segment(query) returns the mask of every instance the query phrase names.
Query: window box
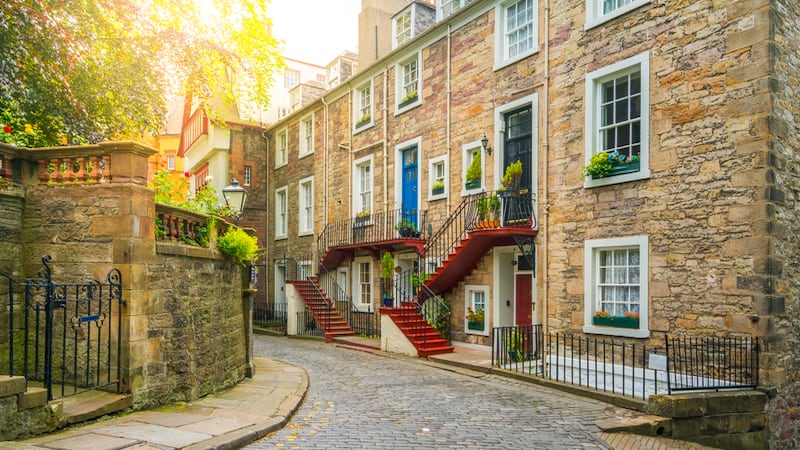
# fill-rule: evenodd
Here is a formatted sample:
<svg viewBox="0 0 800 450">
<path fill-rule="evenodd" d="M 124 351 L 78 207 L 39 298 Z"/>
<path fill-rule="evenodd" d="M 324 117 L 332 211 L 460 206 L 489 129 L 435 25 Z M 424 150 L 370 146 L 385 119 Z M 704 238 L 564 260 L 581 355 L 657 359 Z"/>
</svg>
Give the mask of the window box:
<svg viewBox="0 0 800 450">
<path fill-rule="evenodd" d="M 368 124 L 371 123 L 371 117 L 369 116 L 365 116 L 356 123 L 355 126 L 356 129 L 363 127 Z"/>
<path fill-rule="evenodd" d="M 467 180 L 465 183 L 465 189 L 469 190 L 474 189 L 476 189 L 480 187 L 481 183 L 480 179 L 477 179 L 473 180 Z"/>
<path fill-rule="evenodd" d="M 363 227 L 371 224 L 371 215 L 367 215 L 363 216 L 358 216 L 354 219 L 353 226 L 355 228 Z"/>
<path fill-rule="evenodd" d="M 605 176 L 601 176 L 591 175 L 592 179 L 604 178 L 622 174 L 638 172 L 640 171 L 640 160 L 636 160 L 630 162 L 613 164 L 609 173 Z"/>
<path fill-rule="evenodd" d="M 611 316 L 594 316 L 592 320 L 593 325 L 598 326 L 635 329 L 639 329 L 639 317 Z"/>
<path fill-rule="evenodd" d="M 484 331 L 484 322 L 476 322 L 468 321 L 467 324 L 467 328 L 470 330 Z"/>
<path fill-rule="evenodd" d="M 444 186 L 435 186 L 437 187 L 432 187 L 432 195 L 440 195 L 444 193 Z"/>
<path fill-rule="evenodd" d="M 400 104 L 398 105 L 398 109 L 401 109 L 414 103 L 418 100 L 418 95 L 413 95 L 415 96 L 410 96 L 404 97 Z"/>
</svg>

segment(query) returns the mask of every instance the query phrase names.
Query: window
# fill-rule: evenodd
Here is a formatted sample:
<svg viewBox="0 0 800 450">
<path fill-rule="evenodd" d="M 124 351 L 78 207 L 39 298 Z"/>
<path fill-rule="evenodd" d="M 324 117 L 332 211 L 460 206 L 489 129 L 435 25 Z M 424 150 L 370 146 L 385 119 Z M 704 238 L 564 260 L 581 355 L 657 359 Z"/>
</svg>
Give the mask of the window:
<svg viewBox="0 0 800 450">
<path fill-rule="evenodd" d="M 357 129 L 372 123 L 372 114 L 371 85 L 368 84 L 356 90 L 356 100 L 357 104 L 355 110 L 356 116 L 354 119 L 355 125 Z"/>
<path fill-rule="evenodd" d="M 313 177 L 309 177 L 299 181 L 299 187 L 298 191 L 299 195 L 299 235 L 304 235 L 313 234 L 314 217 L 313 204 Z"/>
<path fill-rule="evenodd" d="M 176 161 L 176 156 L 174 155 L 167 155 L 167 170 L 172 171 L 174 171 L 176 167 L 175 163 Z"/>
<path fill-rule="evenodd" d="M 496 12 L 496 17 L 500 18 L 497 23 L 496 44 L 496 54 L 495 69 L 499 68 L 521 59 L 533 53 L 538 51 L 538 16 L 537 12 L 538 0 L 518 0 L 500 4 Z"/>
<path fill-rule="evenodd" d="M 354 288 L 353 302 L 358 309 L 363 311 L 368 309 L 372 303 L 372 262 L 370 257 L 356 257 L 354 263 L 355 266 L 353 271 L 355 279 L 353 284 Z"/>
<path fill-rule="evenodd" d="M 648 239 L 645 235 L 625 238 L 590 240 L 585 243 L 584 293 L 585 297 L 585 318 L 583 331 L 589 333 L 634 337 L 649 337 L 648 322 Z"/>
<path fill-rule="evenodd" d="M 438 7 L 438 20 L 442 20 L 452 14 L 467 3 L 463 0 L 441 0 L 440 4 Z"/>
<path fill-rule="evenodd" d="M 195 185 L 195 192 L 198 192 L 204 189 L 212 180 L 211 176 L 209 174 L 209 164 L 205 163 L 200 169 L 196 171 L 194 175 Z"/>
<path fill-rule="evenodd" d="M 284 128 L 277 132 L 276 139 L 275 164 L 275 168 L 280 167 L 288 164 L 288 130 Z"/>
<path fill-rule="evenodd" d="M 373 160 L 371 156 L 354 161 L 354 176 L 353 185 L 355 190 L 353 199 L 354 211 L 354 216 L 360 213 L 367 215 L 371 214 L 372 206 L 373 183 L 372 176 L 372 170 Z"/>
<path fill-rule="evenodd" d="M 316 77 L 316 81 L 317 81 L 324 84 L 326 81 L 326 76 L 323 74 L 317 74 Z"/>
<path fill-rule="evenodd" d="M 294 88 L 296 86 L 300 83 L 300 73 L 298 70 L 286 69 L 284 74 L 285 78 L 285 87 L 288 89 Z"/>
<path fill-rule="evenodd" d="M 419 66 L 417 54 L 414 58 L 398 65 L 396 71 L 398 75 L 397 80 L 397 91 L 396 98 L 398 111 L 403 110 L 419 103 L 420 99 Z"/>
<path fill-rule="evenodd" d="M 619 16 L 639 7 L 650 3 L 650 0 L 586 0 L 586 6 L 587 16 L 585 29 L 588 29 Z"/>
<path fill-rule="evenodd" d="M 313 114 L 301 119 L 299 125 L 299 157 L 305 156 L 314 152 L 314 133 Z"/>
<path fill-rule="evenodd" d="M 480 141 L 476 141 L 471 143 L 465 144 L 462 148 L 462 169 L 464 188 L 461 195 L 467 195 L 479 192 L 483 189 L 484 170 L 483 172 L 484 165 L 483 154 Z"/>
<path fill-rule="evenodd" d="M 285 186 L 275 190 L 275 239 L 282 239 L 288 237 L 287 197 L 288 188 Z"/>
<path fill-rule="evenodd" d="M 489 326 L 487 326 L 488 322 L 488 315 L 487 306 L 489 291 L 489 287 L 484 285 L 465 285 L 465 309 L 468 313 L 465 313 L 465 325 L 467 333 L 476 334 L 488 335 Z M 473 319 L 477 319 L 482 317 L 483 320 L 469 320 L 468 314 L 471 309 Z"/>
<path fill-rule="evenodd" d="M 649 104 L 649 53 L 644 53 L 587 74 L 586 85 L 586 147 L 585 162 L 587 166 L 593 154 L 602 152 L 615 156 L 615 160 L 622 162 L 613 164 L 610 174 L 602 178 L 586 177 L 584 185 L 588 187 L 604 185 L 647 178 L 650 174 L 648 166 Z"/>
<path fill-rule="evenodd" d="M 394 44 L 393 48 L 396 48 L 412 38 L 412 28 L 413 24 L 412 19 L 412 10 L 410 9 L 397 16 L 394 20 L 394 25 L 393 30 L 394 36 L 393 40 Z"/>
<path fill-rule="evenodd" d="M 447 172 L 447 156 L 442 156 L 440 157 L 432 158 L 430 161 L 429 176 L 430 184 L 429 199 L 433 200 L 447 197 L 447 181 L 448 177 Z"/>
<path fill-rule="evenodd" d="M 252 167 L 250 166 L 244 166 L 243 173 L 244 181 L 243 179 L 244 185 L 245 186 L 250 186 L 252 181 Z"/>
</svg>

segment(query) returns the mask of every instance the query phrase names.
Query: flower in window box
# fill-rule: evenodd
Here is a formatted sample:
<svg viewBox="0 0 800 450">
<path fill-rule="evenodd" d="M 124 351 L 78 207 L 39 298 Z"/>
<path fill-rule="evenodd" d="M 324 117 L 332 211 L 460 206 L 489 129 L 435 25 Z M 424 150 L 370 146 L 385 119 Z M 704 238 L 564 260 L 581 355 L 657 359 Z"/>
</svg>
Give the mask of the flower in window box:
<svg viewBox="0 0 800 450">
<path fill-rule="evenodd" d="M 610 152 L 601 151 L 595 154 L 590 158 L 590 163 L 584 169 L 583 177 L 588 176 L 595 179 L 626 173 L 635 172 L 639 171 L 640 165 L 640 156 L 634 155 L 630 158 L 616 151 Z"/>
<path fill-rule="evenodd" d="M 356 128 L 360 127 L 370 122 L 371 118 L 370 114 L 364 114 L 356 123 Z"/>
<path fill-rule="evenodd" d="M 371 214 L 370 210 L 362 210 L 357 213 L 355 217 L 356 219 L 360 219 L 369 218 Z"/>
<path fill-rule="evenodd" d="M 597 311 L 595 314 L 596 317 L 609 317 L 610 315 L 611 314 L 606 311 Z"/>
<path fill-rule="evenodd" d="M 443 193 L 444 191 L 444 181 L 442 180 L 436 180 L 431 186 L 433 196 L 434 195 L 438 195 Z"/>
<path fill-rule="evenodd" d="M 470 307 L 468 307 L 467 312 L 466 318 L 468 322 L 479 323 L 483 323 L 485 315 L 484 314 L 484 309 L 480 309 L 474 310 Z"/>
<path fill-rule="evenodd" d="M 624 313 L 624 317 L 638 319 L 640 316 L 638 312 L 634 312 L 628 311 Z"/>
</svg>

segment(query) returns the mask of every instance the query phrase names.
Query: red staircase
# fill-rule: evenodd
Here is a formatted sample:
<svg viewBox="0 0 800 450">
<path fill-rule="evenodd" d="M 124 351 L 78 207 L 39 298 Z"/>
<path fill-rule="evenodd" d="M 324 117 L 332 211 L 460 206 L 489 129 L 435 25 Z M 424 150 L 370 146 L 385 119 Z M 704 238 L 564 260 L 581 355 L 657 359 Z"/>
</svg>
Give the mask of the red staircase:
<svg viewBox="0 0 800 450">
<path fill-rule="evenodd" d="M 289 281 L 295 288 L 301 297 L 314 318 L 318 326 L 323 330 L 326 342 L 331 342 L 335 337 L 356 335 L 352 329 L 332 303 L 323 293 L 317 282 L 316 276 L 305 280 Z"/>
<path fill-rule="evenodd" d="M 417 312 L 417 308 L 415 303 L 407 303 L 400 307 L 384 307 L 380 309 L 380 312 L 389 316 L 417 350 L 418 356 L 423 357 L 446 353 L 452 353 L 454 348 L 424 319 L 422 315 Z"/>
</svg>

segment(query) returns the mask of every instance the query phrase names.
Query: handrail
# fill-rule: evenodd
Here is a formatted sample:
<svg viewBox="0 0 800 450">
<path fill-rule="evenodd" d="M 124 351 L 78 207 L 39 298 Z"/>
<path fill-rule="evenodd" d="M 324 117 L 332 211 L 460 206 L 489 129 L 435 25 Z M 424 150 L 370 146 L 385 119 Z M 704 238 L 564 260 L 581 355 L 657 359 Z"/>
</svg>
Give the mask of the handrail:
<svg viewBox="0 0 800 450">
<path fill-rule="evenodd" d="M 424 240 L 419 230 L 424 230 L 427 224 L 427 211 L 421 211 L 417 210 L 411 211 L 398 208 L 398 209 L 375 212 L 362 217 L 327 223 L 318 237 L 317 242 L 318 254 L 322 257 L 329 248 L 402 239 Z M 407 223 L 413 224 L 415 218 L 417 223 L 411 227 L 403 226 Z"/>
<path fill-rule="evenodd" d="M 286 271 L 286 280 L 308 281 L 319 296 L 325 303 L 326 307 L 326 313 L 324 330 L 330 330 L 331 311 L 334 306 L 332 302 L 317 283 L 314 274 L 308 274 L 303 266 L 303 263 L 295 257 L 288 257 L 284 254 L 283 261 L 284 267 Z M 312 259 L 303 259 L 302 261 L 312 261 Z M 293 264 L 289 266 L 288 261 Z M 307 304 L 305 309 L 308 309 Z"/>
<path fill-rule="evenodd" d="M 368 336 L 380 335 L 380 329 L 379 320 L 375 320 L 375 312 L 369 303 L 366 313 L 362 311 L 353 303 L 352 299 L 338 283 L 334 274 L 329 271 L 320 263 L 318 275 L 318 282 L 323 291 L 333 295 L 330 302 L 335 302 L 334 307 L 343 317 L 350 327 L 355 333 L 364 334 Z"/>
</svg>

